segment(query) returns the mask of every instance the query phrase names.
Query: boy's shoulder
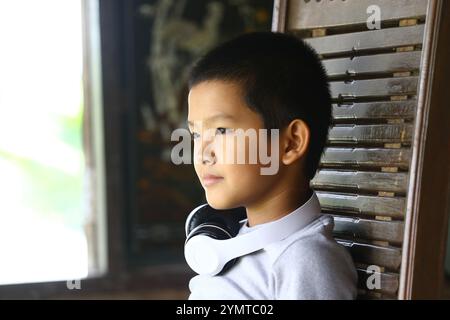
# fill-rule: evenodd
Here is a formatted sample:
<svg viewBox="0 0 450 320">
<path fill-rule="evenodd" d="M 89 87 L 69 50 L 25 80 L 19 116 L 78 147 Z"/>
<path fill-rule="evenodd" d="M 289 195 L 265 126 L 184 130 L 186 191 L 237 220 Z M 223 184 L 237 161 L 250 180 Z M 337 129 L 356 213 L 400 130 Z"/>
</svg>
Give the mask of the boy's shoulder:
<svg viewBox="0 0 450 320">
<path fill-rule="evenodd" d="M 334 220 L 332 216 L 323 214 L 309 225 L 291 235 L 285 239 L 272 244 L 264 249 L 269 256 L 273 267 L 285 267 L 290 268 L 310 266 L 314 269 L 314 265 L 320 264 L 320 265 L 333 261 L 337 262 L 341 261 L 346 264 L 353 263 L 349 253 L 346 248 L 336 242 L 332 233 L 334 225 Z"/>
<path fill-rule="evenodd" d="M 345 247 L 336 242 L 332 234 L 334 223 L 333 216 L 322 215 L 308 227 L 293 234 L 279 243 L 271 245 L 266 251 L 271 259 L 271 273 L 274 282 L 275 294 L 278 298 L 310 299 L 354 299 L 356 295 L 357 272 L 351 256 Z"/>
</svg>

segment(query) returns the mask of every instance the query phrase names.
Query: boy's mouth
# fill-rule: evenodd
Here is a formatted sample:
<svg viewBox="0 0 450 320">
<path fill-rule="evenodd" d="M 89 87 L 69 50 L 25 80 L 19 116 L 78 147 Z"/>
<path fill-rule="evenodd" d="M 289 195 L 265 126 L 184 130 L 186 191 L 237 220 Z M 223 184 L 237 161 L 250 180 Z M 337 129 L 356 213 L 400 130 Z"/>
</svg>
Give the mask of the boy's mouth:
<svg viewBox="0 0 450 320">
<path fill-rule="evenodd" d="M 202 176 L 202 181 L 204 186 L 207 187 L 215 184 L 219 182 L 225 178 L 218 176 L 209 174 L 205 174 L 207 175 Z"/>
</svg>

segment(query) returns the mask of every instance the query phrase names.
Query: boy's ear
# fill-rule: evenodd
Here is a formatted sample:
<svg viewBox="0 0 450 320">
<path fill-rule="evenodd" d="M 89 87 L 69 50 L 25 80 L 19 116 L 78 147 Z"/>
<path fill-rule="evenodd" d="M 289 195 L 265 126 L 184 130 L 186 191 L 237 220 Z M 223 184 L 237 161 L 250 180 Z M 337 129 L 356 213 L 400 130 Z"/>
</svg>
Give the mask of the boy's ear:
<svg viewBox="0 0 450 320">
<path fill-rule="evenodd" d="M 282 144 L 283 145 L 281 159 L 284 164 L 288 165 L 294 162 L 298 159 L 303 157 L 306 153 L 309 144 L 310 136 L 310 130 L 307 124 L 303 120 L 299 119 L 294 119 L 283 131 L 282 140 L 283 138 Z"/>
</svg>

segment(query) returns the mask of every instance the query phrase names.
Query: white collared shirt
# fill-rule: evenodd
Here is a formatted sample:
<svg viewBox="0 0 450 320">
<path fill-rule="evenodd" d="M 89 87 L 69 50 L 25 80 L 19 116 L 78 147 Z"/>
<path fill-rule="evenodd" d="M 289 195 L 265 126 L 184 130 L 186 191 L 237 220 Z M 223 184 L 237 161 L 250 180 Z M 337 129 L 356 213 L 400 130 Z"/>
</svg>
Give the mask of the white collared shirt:
<svg viewBox="0 0 450 320">
<path fill-rule="evenodd" d="M 216 276 L 198 275 L 192 278 L 189 283 L 190 295 L 189 300 L 206 299 L 220 300 L 245 299 L 275 300 L 280 299 L 355 299 L 357 292 L 357 273 L 351 257 L 347 250 L 336 242 L 332 235 L 334 223 L 332 216 L 321 215 L 305 227 L 299 230 L 282 240 L 273 243 L 260 250 L 241 257 L 231 269 L 224 273 Z M 265 225 L 263 224 L 248 228 L 247 220 L 243 220 L 239 234 L 249 233 Z M 320 206 L 317 202 L 315 209 L 320 211 Z M 300 208 L 298 208 L 292 212 L 298 212 Z"/>
</svg>

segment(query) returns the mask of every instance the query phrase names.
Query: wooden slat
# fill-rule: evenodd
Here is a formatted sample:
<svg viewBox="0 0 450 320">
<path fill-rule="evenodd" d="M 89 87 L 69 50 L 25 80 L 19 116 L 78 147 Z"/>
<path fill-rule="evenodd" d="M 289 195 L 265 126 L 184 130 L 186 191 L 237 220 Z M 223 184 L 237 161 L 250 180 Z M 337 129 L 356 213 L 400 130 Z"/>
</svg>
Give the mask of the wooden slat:
<svg viewBox="0 0 450 320">
<path fill-rule="evenodd" d="M 385 119 L 413 119 L 414 117 L 417 104 L 417 100 L 413 99 L 414 100 L 400 101 L 374 102 L 364 103 L 357 103 L 346 105 L 341 105 L 333 104 L 333 116 L 334 120 L 350 120 Z"/>
<path fill-rule="evenodd" d="M 368 80 L 358 80 L 349 83 L 341 82 L 330 82 L 330 88 L 333 98 L 339 98 L 341 95 L 353 97 L 362 96 L 375 96 L 398 95 L 415 95 L 417 90 L 418 82 L 418 77 L 401 77 L 397 78 L 376 79 Z"/>
<path fill-rule="evenodd" d="M 367 269 L 357 268 L 358 278 L 358 287 L 366 291 L 371 292 L 377 292 L 389 294 L 393 295 L 398 292 L 399 284 L 399 276 L 397 273 L 387 272 L 376 272 L 372 273 L 372 272 L 367 273 Z M 367 280 L 369 276 L 379 276 L 380 282 L 380 289 L 369 289 L 367 285 Z"/>
<path fill-rule="evenodd" d="M 357 263 L 362 263 L 368 265 L 374 265 L 396 271 L 399 269 L 401 262 L 401 249 L 396 247 L 388 246 L 384 247 L 376 245 L 366 243 L 351 241 L 343 239 L 336 238 L 337 242 L 349 249 L 354 261 Z"/>
<path fill-rule="evenodd" d="M 350 167 L 354 168 L 367 167 L 397 167 L 402 169 L 406 169 L 409 167 L 409 163 L 411 156 L 411 150 L 408 148 L 390 149 L 376 148 L 342 148 L 326 147 L 320 161 L 322 166 L 333 167 Z"/>
<path fill-rule="evenodd" d="M 424 25 L 416 25 L 418 26 L 392 28 L 343 34 L 333 35 L 316 38 L 304 38 L 304 40 L 316 50 L 316 52 L 325 57 L 330 55 L 339 54 L 358 55 L 360 51 L 366 51 L 372 49 L 380 50 L 408 46 L 416 46 L 423 43 Z"/>
<path fill-rule="evenodd" d="M 340 144 L 345 143 L 358 144 L 362 143 L 367 144 L 398 143 L 410 143 L 412 138 L 413 128 L 412 124 L 381 124 L 379 125 L 345 125 L 335 126 L 330 129 L 329 132 L 328 140 L 330 144 Z"/>
<path fill-rule="evenodd" d="M 400 219 L 404 217 L 406 206 L 405 198 L 401 197 L 385 197 L 361 195 L 344 194 L 327 192 L 320 191 L 316 191 L 321 207 L 326 212 L 340 212 L 346 214 L 355 214 L 373 216 L 385 216 Z"/>
<path fill-rule="evenodd" d="M 420 51 L 413 51 L 411 52 L 406 52 L 382 54 L 354 57 L 353 59 L 349 58 L 344 58 L 324 60 L 322 61 L 329 77 L 333 77 L 341 75 L 355 75 L 367 73 L 375 73 L 386 72 L 390 73 L 411 71 L 414 70 L 418 70 L 420 65 L 421 53 Z"/>
<path fill-rule="evenodd" d="M 402 243 L 403 239 L 403 231 L 404 223 L 400 221 L 382 221 L 358 218 L 359 217 L 338 216 L 334 215 L 334 222 L 335 226 L 333 231 L 337 236 L 347 238 L 362 239 L 386 241 L 397 245 Z"/>
<path fill-rule="evenodd" d="M 381 18 L 383 21 L 425 16 L 427 8 L 427 0 L 376 0 L 378 1 L 368 0 L 321 1 L 290 0 L 288 4 L 288 29 L 307 29 L 331 27 L 353 24 L 366 24 L 369 16 L 367 12 L 368 7 L 375 4 L 380 8 L 381 14 Z"/>
<path fill-rule="evenodd" d="M 405 194 L 406 192 L 408 177 L 407 173 L 364 172 L 360 171 L 343 171 L 322 169 L 318 171 L 311 181 L 312 187 L 316 188 L 332 190 L 338 190 L 343 188 L 357 191 L 358 190 L 371 191 L 375 192 L 380 191 L 399 193 Z"/>
</svg>

